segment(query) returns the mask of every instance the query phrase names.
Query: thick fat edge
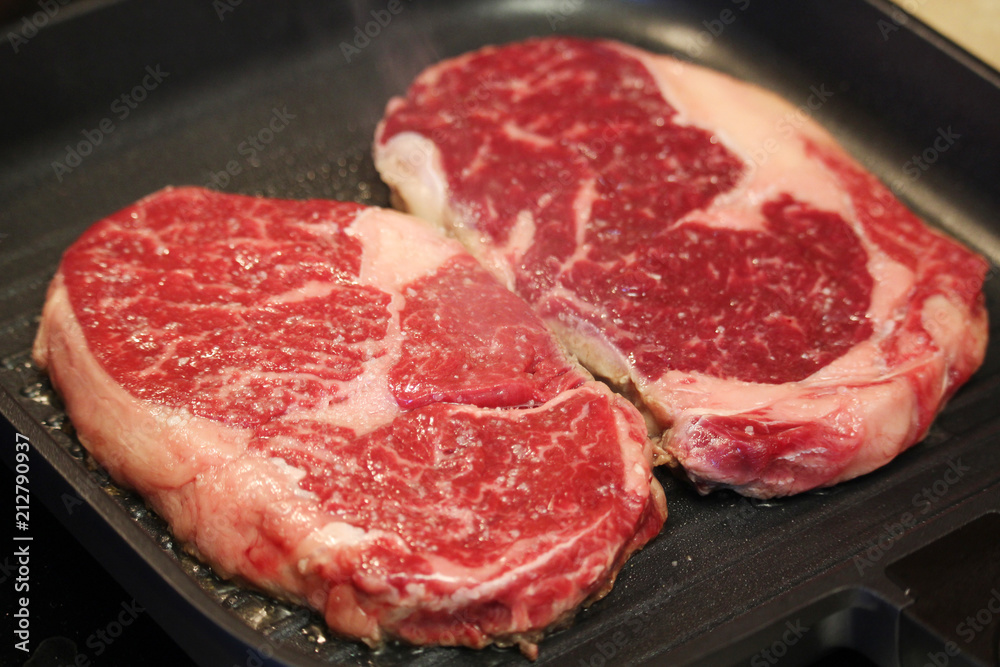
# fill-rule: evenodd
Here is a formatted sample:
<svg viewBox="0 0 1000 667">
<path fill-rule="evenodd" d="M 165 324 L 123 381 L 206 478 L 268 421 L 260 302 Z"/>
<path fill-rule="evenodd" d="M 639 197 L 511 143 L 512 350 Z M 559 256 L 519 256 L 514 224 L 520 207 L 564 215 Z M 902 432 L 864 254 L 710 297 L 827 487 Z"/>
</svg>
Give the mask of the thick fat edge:
<svg viewBox="0 0 1000 667">
<path fill-rule="evenodd" d="M 50 285 L 39 329 L 33 347 L 34 362 L 48 373 L 55 389 L 62 395 L 80 441 L 120 485 L 137 490 L 157 513 L 167 520 L 179 541 L 193 554 L 209 562 L 221 576 L 256 585 L 276 597 L 324 610 L 327 602 L 316 598 L 319 562 L 282 570 L 274 580 L 261 580 L 219 561 L 217 554 L 199 544 L 200 531 L 206 526 L 191 504 L 197 481 L 208 474 L 223 473 L 234 464 L 239 466 L 250 439 L 250 431 L 223 426 L 180 409 L 158 406 L 130 395 L 109 376 L 87 346 L 83 332 L 72 308 L 61 273 L 57 273 Z M 666 517 L 664 493 L 648 465 L 651 457 L 649 440 L 645 440 L 645 449 L 634 457 L 622 456 L 640 468 L 631 474 L 645 476 L 649 491 L 645 510 L 630 541 L 623 544 L 607 568 L 605 585 L 582 603 L 589 604 L 606 594 L 628 556 L 655 536 Z M 480 646 L 518 644 L 527 657 L 537 656 L 537 643 L 548 631 L 566 625 L 580 607 L 575 604 L 543 629 L 491 637 Z M 331 525 L 305 499 L 290 497 L 276 500 L 297 503 L 297 509 L 318 525 L 302 533 L 302 541 Z M 622 433 L 634 429 L 627 421 L 639 419 L 630 405 L 610 393 Z M 367 636 L 344 633 L 377 648 L 389 638 L 377 624 Z M 280 471 L 267 466 L 264 473 L 278 475 Z M 117 425 L 126 423 L 132 427 L 126 432 Z M 595 381 L 594 388 L 608 390 Z"/>
<path fill-rule="evenodd" d="M 867 446 L 864 433 L 850 445 L 854 455 L 835 473 L 821 483 L 802 486 L 792 479 L 775 487 L 773 481 L 756 480 L 731 484 L 713 477 L 712 472 L 689 470 L 671 443 L 699 420 L 703 410 L 693 406 L 675 410 L 668 399 L 656 397 L 658 381 L 643 378 L 630 369 L 624 356 L 587 323 L 547 320 L 548 324 L 588 370 L 604 378 L 630 398 L 645 415 L 654 441 L 654 462 L 683 473 L 701 494 L 727 487 L 748 496 L 764 498 L 798 493 L 820 486 L 830 486 L 878 469 L 924 436 L 932 421 L 913 418 L 912 423 L 898 423 L 897 434 L 881 439 L 881 447 Z M 373 149 L 376 168 L 403 209 L 437 224 L 466 245 L 472 255 L 511 289 L 514 284 L 511 270 L 504 262 L 500 251 L 487 247 L 473 227 L 451 205 L 438 149 L 431 139 L 409 130 L 382 142 L 386 119 L 405 101 L 394 97 L 377 129 Z M 682 77 L 699 76 L 696 87 L 713 101 L 693 105 L 721 113 L 737 113 L 747 103 L 761 105 L 775 115 L 753 121 L 757 124 L 797 111 L 789 102 L 769 91 L 702 66 L 689 64 L 667 55 L 653 54 L 619 42 L 601 42 L 639 60 L 656 80 L 664 97 L 686 118 L 687 107 L 697 100 L 671 90 L 670 82 Z M 955 353 L 955 331 L 932 330 L 931 336 L 948 353 L 918 360 L 886 376 L 841 379 L 840 387 L 855 393 L 852 420 L 876 420 L 876 414 L 865 416 L 872 381 L 888 380 L 909 405 L 917 403 L 920 391 L 911 384 L 921 380 L 920 368 L 940 364 L 943 383 L 955 367 L 976 369 L 985 357 L 987 317 L 981 302 L 978 310 L 969 314 L 968 336 L 973 348 L 970 354 Z M 870 269 L 877 278 L 898 273 L 900 268 L 878 249 L 859 226 L 848 198 L 826 195 L 819 202 L 806 195 L 806 202 L 837 212 L 850 223 L 870 254 Z M 815 142 L 863 170 L 816 121 L 808 117 L 796 130 L 799 140 Z M 747 160 L 747 153 L 725 128 L 711 127 L 733 151 Z M 454 66 L 473 54 L 466 54 L 433 66 L 420 76 L 435 77 L 440 70 Z M 940 311 L 952 311 L 943 316 L 946 323 L 962 310 L 943 297 L 934 307 Z M 942 386 L 935 401 L 935 414 L 957 387 Z M 740 383 L 746 391 L 769 393 L 770 384 Z M 765 169 L 779 174 L 778 182 L 785 183 L 778 158 L 772 157 Z M 803 380 L 803 384 L 829 373 L 830 366 Z M 714 414 L 737 414 L 746 410 L 723 408 Z M 708 378 L 695 373 L 681 373 L 697 382 Z M 875 401 L 873 410 L 884 414 L 883 401 Z M 726 98 L 732 94 L 742 103 L 734 104 Z M 752 179 L 766 170 L 753 169 Z M 812 165 L 810 171 L 822 171 L 826 168 Z M 890 306 L 888 302 L 875 304 L 880 309 Z M 698 126 L 699 117 L 686 120 Z M 661 438 L 656 432 L 665 428 Z"/>
</svg>

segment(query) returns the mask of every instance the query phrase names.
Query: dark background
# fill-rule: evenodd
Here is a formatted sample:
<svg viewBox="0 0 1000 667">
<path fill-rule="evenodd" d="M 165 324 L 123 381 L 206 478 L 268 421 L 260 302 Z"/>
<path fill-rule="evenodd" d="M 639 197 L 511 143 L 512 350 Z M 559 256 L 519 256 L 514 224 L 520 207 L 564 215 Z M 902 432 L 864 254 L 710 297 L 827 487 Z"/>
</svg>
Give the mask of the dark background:
<svg viewBox="0 0 1000 667">
<path fill-rule="evenodd" d="M 0 654 L 0 666 L 61 667 L 65 665 L 121 666 L 162 665 L 185 667 L 195 664 L 144 611 L 133 619 L 129 611 L 135 601 L 77 541 L 38 498 L 32 495 L 30 507 L 30 572 L 28 593 L 14 593 L 17 564 L 10 555 L 19 544 L 12 541 L 14 473 L 7 465 L 0 465 L 0 487 L 5 500 L 2 518 L 4 545 L 0 552 L 0 587 L 4 617 Z M 18 639 L 12 636 L 17 599 L 25 594 L 29 597 L 30 629 L 30 654 L 13 648 Z M 12 447 L 17 436 L 10 424 L 0 418 L 0 447 Z M 130 621 L 116 639 L 106 632 L 116 633 L 118 616 Z M 104 642 L 99 632 L 112 641 Z"/>
</svg>

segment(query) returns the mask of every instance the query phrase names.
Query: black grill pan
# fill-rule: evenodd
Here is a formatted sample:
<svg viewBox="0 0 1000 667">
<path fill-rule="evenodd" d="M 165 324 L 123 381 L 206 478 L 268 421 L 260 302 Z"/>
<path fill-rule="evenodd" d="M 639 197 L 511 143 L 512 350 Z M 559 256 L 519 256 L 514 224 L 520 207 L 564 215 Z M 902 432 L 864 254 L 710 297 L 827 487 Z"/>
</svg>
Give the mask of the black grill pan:
<svg viewBox="0 0 1000 667">
<path fill-rule="evenodd" d="M 200 665 L 480 665 L 525 664 L 514 650 L 416 649 L 394 645 L 377 652 L 329 635 L 316 615 L 223 580 L 183 552 L 139 498 L 113 484 L 80 446 L 51 387 L 29 360 L 44 293 L 62 252 L 89 224 L 167 184 L 213 185 L 227 191 L 294 198 L 330 197 L 386 206 L 389 197 L 368 156 L 374 128 L 386 102 L 428 64 L 482 45 L 554 33 L 609 37 L 700 62 L 776 90 L 797 105 L 805 104 L 814 86 L 833 92 L 814 115 L 922 216 L 984 253 L 992 264 L 985 291 L 993 321 L 1000 319 L 1000 191 L 1000 122 L 1000 78 L 997 73 L 891 5 L 879 0 L 664 0 L 660 2 L 542 1 L 386 2 L 130 0 L 61 4 L 31 39 L 11 41 L 19 22 L 0 33 L 0 208 L 0 412 L 32 442 L 32 490 Z M 671 516 L 662 534 L 628 563 L 610 595 L 542 643 L 539 664 L 802 665 L 843 646 L 885 666 L 996 665 L 1000 614 L 987 613 L 1000 579 L 1000 349 L 991 342 L 985 365 L 940 416 L 926 439 L 880 471 L 831 489 L 777 501 L 754 502 L 723 492 L 703 499 L 662 473 Z M 286 119 L 281 131 L 261 134 L 275 113 Z M 957 137 L 944 151 L 933 148 L 941 131 Z M 68 517 L 65 494 L 84 502 Z M 13 449 L 5 440 L 0 453 L 13 468 Z"/>
</svg>

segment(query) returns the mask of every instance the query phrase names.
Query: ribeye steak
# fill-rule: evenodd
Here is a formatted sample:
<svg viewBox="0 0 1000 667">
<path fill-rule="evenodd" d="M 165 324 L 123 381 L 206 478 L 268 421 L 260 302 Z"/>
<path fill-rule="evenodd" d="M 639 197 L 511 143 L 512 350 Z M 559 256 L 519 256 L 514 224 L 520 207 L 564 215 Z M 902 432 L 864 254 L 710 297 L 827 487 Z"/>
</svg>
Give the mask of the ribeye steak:
<svg viewBox="0 0 1000 667">
<path fill-rule="evenodd" d="M 491 642 L 519 644 L 530 655 L 543 629 L 572 615 L 581 603 L 605 594 L 628 555 L 657 534 L 667 513 L 661 488 L 651 474 L 651 449 L 641 415 L 569 358 L 529 308 L 482 269 L 463 249 L 423 221 L 396 212 L 339 202 L 267 200 L 186 188 L 164 190 L 94 225 L 67 251 L 49 292 L 33 354 L 62 395 L 80 439 L 117 480 L 138 490 L 168 522 L 176 536 L 226 576 L 235 576 L 320 610 L 333 630 L 375 644 L 389 637 L 414 642 L 481 647 Z"/>
<path fill-rule="evenodd" d="M 923 224 L 807 115 L 769 92 L 704 68 L 609 41 L 551 38 L 488 48 L 434 65 L 419 76 L 404 98 L 390 100 L 374 144 L 375 164 L 402 206 L 449 229 L 491 271 L 531 304 L 589 369 L 638 396 L 664 431 L 659 455 L 681 467 L 702 492 L 723 485 L 759 497 L 787 495 L 871 472 L 923 437 L 939 408 L 983 361 L 987 330 L 981 290 L 986 264 L 982 258 Z"/>
</svg>

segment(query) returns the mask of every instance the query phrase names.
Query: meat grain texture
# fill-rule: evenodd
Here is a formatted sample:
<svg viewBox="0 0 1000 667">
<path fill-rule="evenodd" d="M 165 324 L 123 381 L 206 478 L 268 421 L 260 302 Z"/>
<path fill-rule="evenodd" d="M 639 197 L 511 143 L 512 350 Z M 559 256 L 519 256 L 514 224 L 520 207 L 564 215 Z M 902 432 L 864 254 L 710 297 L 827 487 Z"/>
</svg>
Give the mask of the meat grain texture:
<svg viewBox="0 0 1000 667">
<path fill-rule="evenodd" d="M 924 224 L 852 158 L 816 122 L 770 92 L 704 68 L 609 41 L 552 38 L 487 48 L 434 65 L 419 76 L 404 97 L 390 100 L 373 148 L 376 165 L 400 206 L 439 225 L 463 242 L 484 266 L 532 305 L 584 365 L 638 400 L 662 434 L 657 460 L 680 468 L 702 493 L 724 486 L 755 497 L 784 496 L 840 482 L 877 469 L 923 437 L 941 406 L 982 363 L 988 333 L 981 289 L 987 265 L 984 259 Z"/>
<path fill-rule="evenodd" d="M 375 646 L 391 637 L 418 644 L 464 645 L 517 644 L 530 656 L 545 629 L 568 620 L 581 604 L 604 595 L 628 556 L 658 533 L 667 513 L 662 491 L 650 472 L 651 451 L 640 414 L 569 359 L 537 317 L 462 250 L 424 222 L 400 213 L 339 202 L 267 200 L 187 188 L 163 190 L 92 226 L 65 254 L 47 299 L 33 355 L 62 395 L 80 440 L 117 481 L 137 490 L 170 525 L 176 537 L 226 577 L 239 577 L 276 595 L 317 608 L 333 630 Z"/>
</svg>

